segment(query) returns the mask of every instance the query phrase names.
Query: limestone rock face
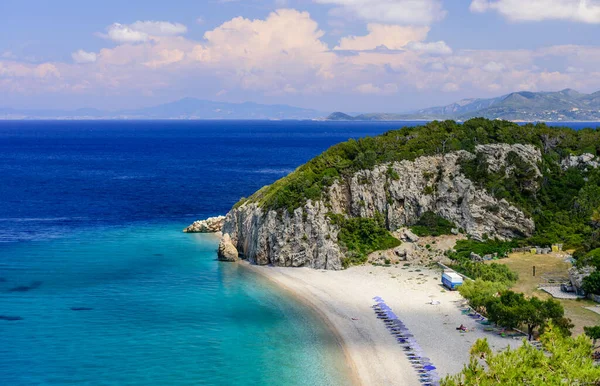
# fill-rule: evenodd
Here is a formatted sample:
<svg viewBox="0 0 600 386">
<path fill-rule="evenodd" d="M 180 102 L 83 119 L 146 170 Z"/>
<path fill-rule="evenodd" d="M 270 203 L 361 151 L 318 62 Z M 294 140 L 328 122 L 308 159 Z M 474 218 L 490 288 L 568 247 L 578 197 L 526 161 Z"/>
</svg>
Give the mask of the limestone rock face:
<svg viewBox="0 0 600 386">
<path fill-rule="evenodd" d="M 308 267 L 338 270 L 342 268 L 341 260 L 343 256 L 337 243 L 337 234 L 339 230 L 331 224 L 325 214 L 329 211 L 322 202 L 313 203 L 309 201 L 304 207 L 298 208 L 291 214 L 285 210 L 281 214 L 274 211 L 265 212 L 254 203 L 244 205 L 229 212 L 223 228 L 223 232 L 231 235 L 231 239 L 243 257 L 253 263 L 260 265 L 272 264 L 277 266 L 296 267 Z"/>
<path fill-rule="evenodd" d="M 224 234 L 220 241 L 218 249 L 218 260 L 223 261 L 234 262 L 238 260 L 238 251 L 232 242 L 229 234 Z"/>
<path fill-rule="evenodd" d="M 328 189 L 321 201 L 307 203 L 290 214 L 287 210 L 279 211 L 264 211 L 257 203 L 247 202 L 228 212 L 223 227 L 223 232 L 229 234 L 232 242 L 241 253 L 242 257 L 256 264 L 297 267 L 303 266 L 322 269 L 341 269 L 344 255 L 337 242 L 338 228 L 327 218 L 329 212 L 350 217 L 374 217 L 377 213 L 384 214 L 387 228 L 391 231 L 414 224 L 426 212 L 431 211 L 453 222 L 474 238 L 480 240 L 485 237 L 505 239 L 532 235 L 535 223 L 521 211 L 505 200 L 499 200 L 475 184 L 461 173 L 460 161 L 484 157 L 490 171 L 504 170 L 509 175 L 511 171 L 507 159 L 513 151 L 534 170 L 534 175 L 540 176 L 541 151 L 531 145 L 478 145 L 474 154 L 464 151 L 435 156 L 424 156 L 412 161 L 408 160 L 380 165 L 371 170 L 363 170 L 344 180 L 339 180 Z M 536 189 L 536 183 L 534 178 L 531 189 Z"/>
<path fill-rule="evenodd" d="M 183 230 L 183 232 L 188 233 L 215 233 L 221 231 L 226 217 L 224 216 L 219 216 L 215 217 L 211 217 L 205 220 L 196 221 L 192 224 Z"/>
<path fill-rule="evenodd" d="M 586 167 L 596 168 L 600 167 L 600 160 L 596 159 L 596 157 L 592 154 L 587 153 L 577 156 L 570 156 L 564 159 L 561 164 L 562 168 L 565 170 L 569 168 L 588 168 Z"/>
</svg>

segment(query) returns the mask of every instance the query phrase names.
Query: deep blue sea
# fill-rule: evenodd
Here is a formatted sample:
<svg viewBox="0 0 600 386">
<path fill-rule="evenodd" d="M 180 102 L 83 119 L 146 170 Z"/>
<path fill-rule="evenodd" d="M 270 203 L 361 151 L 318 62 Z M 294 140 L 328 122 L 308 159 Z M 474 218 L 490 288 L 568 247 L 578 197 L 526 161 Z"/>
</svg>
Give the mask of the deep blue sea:
<svg viewBox="0 0 600 386">
<path fill-rule="evenodd" d="M 340 347 L 318 318 L 284 292 L 240 266 L 215 261 L 217 241 L 213 236 L 184 234 L 180 231 L 194 220 L 224 213 L 239 199 L 280 178 L 332 145 L 346 139 L 377 134 L 412 123 L 219 121 L 95 122 L 18 122 L 0 121 L 0 385 L 346 385 L 347 372 Z"/>
<path fill-rule="evenodd" d="M 194 220 L 224 213 L 240 198 L 281 177 L 334 144 L 352 137 L 377 134 L 403 125 L 396 123 L 255 122 L 0 122 L 0 385 L 347 385 L 347 372 L 340 347 L 318 318 L 284 292 L 242 267 L 215 261 L 217 241 L 213 236 L 184 234 L 180 231 Z"/>
</svg>

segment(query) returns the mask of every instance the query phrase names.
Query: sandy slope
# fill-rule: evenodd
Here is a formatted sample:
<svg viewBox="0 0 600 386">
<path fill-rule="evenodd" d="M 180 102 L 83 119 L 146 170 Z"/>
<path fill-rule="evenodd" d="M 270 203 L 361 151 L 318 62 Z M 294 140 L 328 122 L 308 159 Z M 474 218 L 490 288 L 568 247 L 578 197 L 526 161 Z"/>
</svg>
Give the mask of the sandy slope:
<svg viewBox="0 0 600 386">
<path fill-rule="evenodd" d="M 441 376 L 459 372 L 469 359 L 469 349 L 476 339 L 486 337 L 493 348 L 497 349 L 520 344 L 520 339 L 503 338 L 484 331 L 482 326 L 466 315 L 462 315 L 458 305 L 462 299 L 458 293 L 444 291 L 440 284 L 440 272 L 421 268 L 421 273 L 412 267 L 404 269 L 400 266 L 390 267 L 361 266 L 342 271 L 321 271 L 303 268 L 251 267 L 287 289 L 318 310 L 339 334 L 349 358 L 353 363 L 359 382 L 364 385 L 419 385 L 418 379 L 401 348 L 372 310 L 373 296 L 381 296 L 411 331 L 427 357 L 431 359 Z M 471 332 L 460 334 L 455 328 L 461 324 L 467 326 Z M 433 300 L 440 301 L 439 305 L 426 304 Z"/>
</svg>

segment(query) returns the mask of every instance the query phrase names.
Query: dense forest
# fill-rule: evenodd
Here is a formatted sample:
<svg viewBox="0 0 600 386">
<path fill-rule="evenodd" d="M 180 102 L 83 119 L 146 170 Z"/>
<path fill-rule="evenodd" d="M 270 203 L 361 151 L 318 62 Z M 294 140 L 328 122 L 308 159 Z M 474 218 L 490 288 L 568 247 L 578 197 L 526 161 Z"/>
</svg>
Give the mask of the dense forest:
<svg viewBox="0 0 600 386">
<path fill-rule="evenodd" d="M 510 122 L 476 118 L 460 124 L 453 121 L 436 121 L 414 128 L 407 127 L 391 131 L 376 137 L 367 137 L 337 144 L 277 182 L 260 190 L 248 199 L 244 199 L 240 204 L 249 200 L 269 210 L 293 210 L 304 205 L 309 200 L 320 200 L 328 187 L 341 178 L 349 178 L 356 172 L 363 169 L 371 169 L 377 165 L 404 160 L 414 160 L 420 156 L 437 155 L 462 150 L 474 152 L 477 145 L 502 143 L 511 144 L 530 144 L 540 149 L 542 156 L 541 170 L 544 177 L 536 176 L 520 158 L 509 159 L 513 173 L 489 173 L 485 160 L 477 159 L 465 161 L 461 166 L 463 174 L 496 197 L 506 199 L 532 218 L 537 226 L 532 238 L 522 242 L 541 245 L 559 242 L 578 250 L 577 254 L 581 257 L 600 246 L 600 170 L 593 168 L 561 168 L 561 161 L 569 156 L 589 153 L 595 156 L 600 154 L 600 129 L 586 129 L 578 131 L 566 128 L 550 127 L 543 123 L 520 125 Z M 537 189 L 527 189 L 535 178 Z M 394 180 L 401 177 L 390 175 Z"/>
</svg>

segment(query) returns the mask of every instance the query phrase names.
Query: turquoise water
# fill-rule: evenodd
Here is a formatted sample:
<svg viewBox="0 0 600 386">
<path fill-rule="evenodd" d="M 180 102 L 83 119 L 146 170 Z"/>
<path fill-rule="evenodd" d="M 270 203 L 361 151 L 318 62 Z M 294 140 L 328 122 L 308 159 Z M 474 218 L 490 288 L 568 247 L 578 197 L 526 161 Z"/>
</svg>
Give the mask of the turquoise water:
<svg viewBox="0 0 600 386">
<path fill-rule="evenodd" d="M 397 123 L 358 124 L 354 123 L 237 121 L 185 122 L 159 121 L 147 122 L 0 122 L 0 385 L 341 385 L 348 384 L 341 350 L 318 318 L 289 296 L 259 276 L 239 266 L 215 261 L 217 241 L 210 236 L 182 234 L 181 229 L 196 219 L 226 213 L 236 201 L 283 176 L 328 147 L 347 138 L 374 135 L 401 125 Z"/>
<path fill-rule="evenodd" d="M 68 384 L 113 385 L 347 385 L 346 370 L 341 351 L 331 334 L 313 314 L 263 278 L 237 264 L 220 263 L 215 260 L 216 237 L 208 235 L 189 235 L 181 233 L 182 223 L 136 227 L 115 227 L 89 232 L 79 232 L 70 237 L 36 243 L 0 245 L 1 260 L 0 265 L 0 315 L 22 317 L 20 321 L 0 321 L 0 383 L 4 385 L 64 385 Z M 90 308 L 74 312 L 71 307 Z"/>
</svg>

